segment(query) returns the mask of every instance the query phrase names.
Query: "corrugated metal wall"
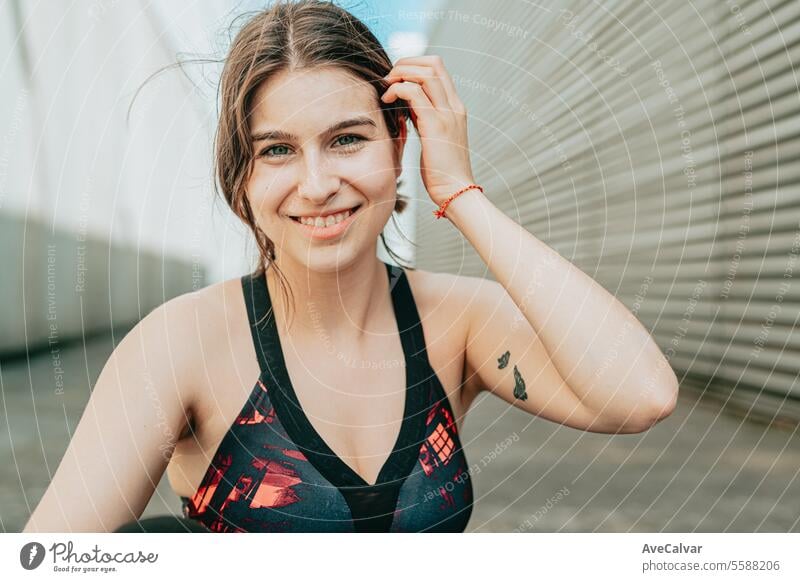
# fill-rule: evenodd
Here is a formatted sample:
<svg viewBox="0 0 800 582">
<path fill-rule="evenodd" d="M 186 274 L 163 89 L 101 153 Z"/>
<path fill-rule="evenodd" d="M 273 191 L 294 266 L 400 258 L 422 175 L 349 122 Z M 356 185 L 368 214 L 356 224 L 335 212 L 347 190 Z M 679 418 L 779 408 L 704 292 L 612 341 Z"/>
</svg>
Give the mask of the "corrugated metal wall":
<svg viewBox="0 0 800 582">
<path fill-rule="evenodd" d="M 695 0 L 535 3 L 513 0 L 494 2 L 446 1 L 440 11 L 417 15 L 431 21 L 429 53 L 441 54 L 471 115 L 469 136 L 475 174 L 493 203 L 617 295 L 651 330 L 684 384 L 754 416 L 796 422 L 800 417 L 800 388 L 797 384 L 800 338 L 795 332 L 800 302 L 798 251 L 800 247 L 800 101 L 796 68 L 800 61 L 800 1 Z M 419 206 L 417 264 L 420 268 L 492 277 L 478 255 L 450 223 L 433 220 L 430 201 Z"/>
<path fill-rule="evenodd" d="M 113 243 L 106 239 L 54 228 L 50 225 L 33 219 L 24 220 L 0 213 L 0 269 L 3 274 L 0 278 L 0 359 L 26 357 L 33 352 L 46 350 L 51 353 L 55 365 L 61 347 L 70 342 L 86 341 L 87 336 L 115 329 L 124 332 L 155 308 L 173 297 L 207 286 L 206 267 L 199 261 L 191 262 L 147 251 L 140 248 Z"/>
</svg>

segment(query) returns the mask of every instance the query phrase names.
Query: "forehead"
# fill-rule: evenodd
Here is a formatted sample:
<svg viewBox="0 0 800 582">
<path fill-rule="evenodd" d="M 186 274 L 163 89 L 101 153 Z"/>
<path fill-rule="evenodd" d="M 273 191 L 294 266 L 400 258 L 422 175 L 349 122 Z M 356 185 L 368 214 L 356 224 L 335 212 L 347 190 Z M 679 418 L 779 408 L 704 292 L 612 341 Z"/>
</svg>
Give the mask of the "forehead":
<svg viewBox="0 0 800 582">
<path fill-rule="evenodd" d="M 338 67 L 319 68 L 289 71 L 284 69 L 263 82 L 254 95 L 251 113 L 251 129 L 254 133 L 270 129 L 282 129 L 297 134 L 312 133 L 328 127 L 335 120 L 352 116 L 363 115 L 375 120 L 379 128 L 384 126 L 376 91 L 369 83 Z"/>
</svg>

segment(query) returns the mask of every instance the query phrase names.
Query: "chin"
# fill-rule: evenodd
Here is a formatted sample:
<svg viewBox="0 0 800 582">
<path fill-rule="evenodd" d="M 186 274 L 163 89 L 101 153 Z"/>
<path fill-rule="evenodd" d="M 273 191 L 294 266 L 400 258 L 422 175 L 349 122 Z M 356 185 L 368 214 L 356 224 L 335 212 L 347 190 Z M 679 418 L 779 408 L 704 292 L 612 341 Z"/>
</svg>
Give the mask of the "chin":
<svg viewBox="0 0 800 582">
<path fill-rule="evenodd" d="M 368 249 L 359 249 L 352 245 L 345 243 L 323 247 L 301 249 L 296 253 L 292 253 L 296 262 L 301 265 L 303 265 L 310 271 L 317 273 L 334 273 L 343 269 L 356 262 L 357 258 L 363 253 L 367 252 Z"/>
</svg>

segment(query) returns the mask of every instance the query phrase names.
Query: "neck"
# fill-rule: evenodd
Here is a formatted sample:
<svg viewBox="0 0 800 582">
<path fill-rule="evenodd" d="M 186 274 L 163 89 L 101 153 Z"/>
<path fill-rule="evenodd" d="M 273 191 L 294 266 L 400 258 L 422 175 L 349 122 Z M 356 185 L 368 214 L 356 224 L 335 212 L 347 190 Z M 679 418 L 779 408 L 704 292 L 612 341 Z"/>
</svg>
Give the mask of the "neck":
<svg viewBox="0 0 800 582">
<path fill-rule="evenodd" d="M 383 262 L 376 255 L 368 256 L 364 255 L 339 270 L 327 271 L 312 271 L 305 265 L 287 258 L 275 262 L 285 278 L 284 282 L 288 287 L 288 296 L 284 296 L 278 276 L 272 266 L 267 271 L 268 290 L 275 310 L 293 333 L 311 334 L 324 341 L 336 342 L 346 340 L 356 341 L 370 337 L 375 311 L 383 299 L 383 291 L 388 290 L 388 276 Z"/>
</svg>

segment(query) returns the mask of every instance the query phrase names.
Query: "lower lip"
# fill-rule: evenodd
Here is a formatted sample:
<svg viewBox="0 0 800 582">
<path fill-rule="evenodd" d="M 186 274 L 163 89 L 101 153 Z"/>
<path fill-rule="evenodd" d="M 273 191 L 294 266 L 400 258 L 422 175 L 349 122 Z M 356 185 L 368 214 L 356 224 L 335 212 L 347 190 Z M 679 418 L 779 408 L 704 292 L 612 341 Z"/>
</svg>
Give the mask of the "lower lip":
<svg viewBox="0 0 800 582">
<path fill-rule="evenodd" d="M 345 219 L 340 222 L 327 227 L 323 226 L 307 225 L 300 222 L 294 219 L 289 218 L 294 224 L 298 226 L 305 235 L 316 240 L 326 240 L 335 238 L 341 235 L 347 229 L 354 219 L 362 209 L 364 205 L 361 205 Z"/>
</svg>

